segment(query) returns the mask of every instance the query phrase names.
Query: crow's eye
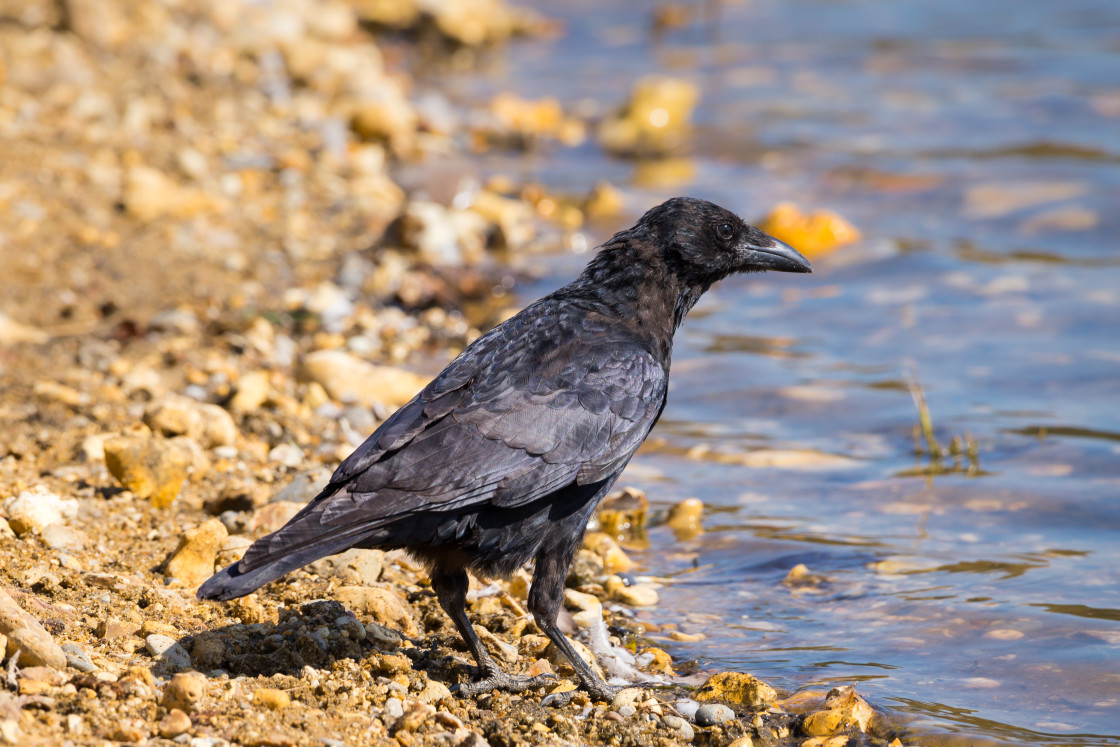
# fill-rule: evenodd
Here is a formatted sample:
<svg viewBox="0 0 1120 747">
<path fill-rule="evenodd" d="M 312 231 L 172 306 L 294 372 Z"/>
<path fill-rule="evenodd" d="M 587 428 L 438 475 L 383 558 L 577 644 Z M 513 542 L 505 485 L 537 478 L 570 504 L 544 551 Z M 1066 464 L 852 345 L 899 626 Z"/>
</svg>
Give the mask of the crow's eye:
<svg viewBox="0 0 1120 747">
<path fill-rule="evenodd" d="M 734 230 L 731 224 L 725 222 L 717 225 L 716 230 L 717 236 L 722 240 L 726 241 L 731 239 L 734 234 Z"/>
</svg>

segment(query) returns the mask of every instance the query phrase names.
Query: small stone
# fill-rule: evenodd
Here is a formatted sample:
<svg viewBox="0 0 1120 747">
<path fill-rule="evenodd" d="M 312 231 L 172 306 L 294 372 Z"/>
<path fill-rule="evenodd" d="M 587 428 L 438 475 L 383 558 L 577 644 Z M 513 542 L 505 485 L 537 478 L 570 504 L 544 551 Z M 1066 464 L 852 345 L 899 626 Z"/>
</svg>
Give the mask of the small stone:
<svg viewBox="0 0 1120 747">
<path fill-rule="evenodd" d="M 0 346 L 9 346 L 25 342 L 36 344 L 46 342 L 49 338 L 48 334 L 36 328 L 19 323 L 5 314 L 0 313 Z"/>
<path fill-rule="evenodd" d="M 648 584 L 635 584 L 627 586 L 618 576 L 610 576 L 605 584 L 605 589 L 612 598 L 624 604 L 635 606 L 656 606 L 659 601 L 659 596 L 655 588 Z"/>
<path fill-rule="evenodd" d="M 830 211 L 818 211 L 811 213 L 804 213 L 793 203 L 780 203 L 758 225 L 761 230 L 780 240 L 791 244 L 808 257 L 813 258 L 827 253 L 843 245 L 857 241 L 861 238 L 861 233 L 853 226 L 837 214 Z"/>
<path fill-rule="evenodd" d="M 118 723 L 116 728 L 113 732 L 112 739 L 117 742 L 132 743 L 146 742 L 148 735 L 146 724 L 142 720 L 133 718 L 123 718 Z"/>
<path fill-rule="evenodd" d="M 158 659 L 161 664 L 173 669 L 188 669 L 191 665 L 191 660 L 189 655 L 183 647 L 172 637 L 159 634 L 151 634 L 145 640 L 146 648 L 152 656 Z"/>
<path fill-rule="evenodd" d="M 4 509 L 7 515 L 7 522 L 18 537 L 28 534 L 42 534 L 49 526 L 63 524 L 67 519 L 76 516 L 78 505 L 75 499 L 64 499 L 41 485 L 21 492 L 18 496 L 10 498 L 4 502 Z"/>
<path fill-rule="evenodd" d="M 0 744 L 19 745 L 25 744 L 24 736 L 16 719 L 0 718 Z"/>
<path fill-rule="evenodd" d="M 308 354 L 302 361 L 301 374 L 303 378 L 320 383 L 334 400 L 342 402 L 357 402 L 366 406 L 379 403 L 394 407 L 401 407 L 427 384 L 427 380 L 411 372 L 394 367 L 374 365 L 340 350 L 321 350 Z"/>
<path fill-rule="evenodd" d="M 208 448 L 232 445 L 236 442 L 239 433 L 231 415 L 221 407 L 207 403 L 202 403 L 185 396 L 169 396 L 150 405 L 145 412 L 144 421 L 154 432 L 167 437 L 186 436 Z"/>
<path fill-rule="evenodd" d="M 284 500 L 269 503 L 261 507 L 254 512 L 248 523 L 249 531 L 261 531 L 268 533 L 275 531 L 283 526 L 304 507 L 303 503 Z"/>
<path fill-rule="evenodd" d="M 271 389 L 269 371 L 254 371 L 241 376 L 237 383 L 237 390 L 229 403 L 231 411 L 238 414 L 242 414 L 258 410 L 268 399 Z"/>
<path fill-rule="evenodd" d="M 160 736 L 166 739 L 173 739 L 189 731 L 192 726 L 192 722 L 190 718 L 184 711 L 177 708 L 172 708 L 167 715 L 160 720 L 157 727 Z"/>
<path fill-rule="evenodd" d="M 722 700 L 751 707 L 767 706 L 777 700 L 777 694 L 773 688 L 749 674 L 734 672 L 723 672 L 712 676 L 695 692 L 694 697 L 701 701 Z"/>
<path fill-rule="evenodd" d="M 669 728 L 678 732 L 678 738 L 687 742 L 692 741 L 695 735 L 695 732 L 692 726 L 686 719 L 673 715 L 668 715 L 663 718 L 663 723 Z"/>
<path fill-rule="evenodd" d="M 220 202 L 200 189 L 181 185 L 161 171 L 145 165 L 133 165 L 126 174 L 122 201 L 128 213 L 141 222 L 148 222 L 163 217 L 187 218 L 220 207 Z"/>
<path fill-rule="evenodd" d="M 153 634 L 157 634 L 175 638 L 180 634 L 178 630 L 174 625 L 158 620 L 147 620 L 142 623 L 139 633 L 143 638 Z"/>
<path fill-rule="evenodd" d="M 696 723 L 701 726 L 712 726 L 726 722 L 735 718 L 735 715 L 732 709 L 722 704 L 707 704 L 702 706 L 697 710 L 695 718 Z"/>
<path fill-rule="evenodd" d="M 214 518 L 208 520 L 198 527 L 187 532 L 181 538 L 178 546 L 167 560 L 164 572 L 166 576 L 177 578 L 189 587 L 198 587 L 214 573 L 216 557 L 228 537 L 228 531 L 220 519 Z"/>
<path fill-rule="evenodd" d="M 611 705 L 612 709 L 617 710 L 624 706 L 633 705 L 639 702 L 643 702 L 649 698 L 650 694 L 647 690 L 637 687 L 630 687 L 620 690 L 615 696 Z"/>
<path fill-rule="evenodd" d="M 423 724 L 431 718 L 436 713 L 436 709 L 426 703 L 415 701 L 404 712 L 401 717 L 396 720 L 392 728 L 392 732 L 414 732 Z"/>
<path fill-rule="evenodd" d="M 334 579 L 343 584 L 362 585 L 375 583 L 382 573 L 384 552 L 378 550 L 354 548 L 343 553 L 318 560 L 308 566 L 307 570 L 325 579 Z"/>
<path fill-rule="evenodd" d="M 403 631 L 406 635 L 413 636 L 420 633 L 409 604 L 393 590 L 359 586 L 344 586 L 336 589 L 333 597 L 359 615 L 367 615 L 383 625 Z"/>
<path fill-rule="evenodd" d="M 428 680 L 424 686 L 419 692 L 415 693 L 415 697 L 422 702 L 429 704 L 433 704 L 445 699 L 449 699 L 452 697 L 450 689 L 442 683 L 434 680 Z"/>
<path fill-rule="evenodd" d="M 66 665 L 72 668 L 85 673 L 90 673 L 96 671 L 96 667 L 92 662 L 87 654 L 77 644 L 67 643 L 60 645 L 66 657 Z"/>
<path fill-rule="evenodd" d="M 269 502 L 292 502 L 298 504 L 305 504 L 318 495 L 327 484 L 331 475 L 331 471 L 321 467 L 297 473 L 289 484 L 272 496 Z"/>
<path fill-rule="evenodd" d="M 659 76 L 649 76 L 641 79 L 634 85 L 628 101 L 613 115 L 605 119 L 599 127 L 598 138 L 604 148 L 616 154 L 647 156 L 666 154 L 682 146 L 688 133 L 692 112 L 699 97 L 699 91 L 695 84 L 685 80 Z"/>
<path fill-rule="evenodd" d="M 474 625 L 475 629 L 484 645 L 489 652 L 501 661 L 507 664 L 516 664 L 520 657 L 517 647 L 503 640 L 481 625 Z"/>
<path fill-rule="evenodd" d="M 743 736 L 733 741 L 726 746 L 729 747 L 753 747 L 753 742 L 751 737 L 747 736 Z"/>
<path fill-rule="evenodd" d="M 402 637 L 396 631 L 386 627 L 377 622 L 371 621 L 365 625 L 366 637 L 379 647 L 392 649 L 400 646 L 403 641 Z"/>
<path fill-rule="evenodd" d="M 288 443 L 284 443 L 275 447 L 269 451 L 268 456 L 269 462 L 293 469 L 299 467 L 304 462 L 304 455 L 302 450 L 294 444 Z"/>
<path fill-rule="evenodd" d="M 287 692 L 278 689 L 266 688 L 258 689 L 254 694 L 254 701 L 258 704 L 270 710 L 276 711 L 286 708 L 290 705 L 291 701 L 290 697 Z"/>
<path fill-rule="evenodd" d="M 701 521 L 704 508 L 703 502 L 696 498 L 687 498 L 675 504 L 669 510 L 664 523 L 673 530 L 679 540 L 689 539 L 702 532 Z"/>
<path fill-rule="evenodd" d="M 194 457 L 182 443 L 157 439 L 141 432 L 110 438 L 104 444 L 105 461 L 110 473 L 140 499 L 150 499 L 153 505 L 159 508 L 167 507 L 174 501 L 186 479 Z"/>
<path fill-rule="evenodd" d="M 136 634 L 141 628 L 141 626 L 133 623 L 120 621 L 114 618 L 106 618 L 99 622 L 95 632 L 103 640 L 113 640 L 130 637 Z"/>
<path fill-rule="evenodd" d="M 634 563 L 620 546 L 614 538 L 604 532 L 593 532 L 585 535 L 583 547 L 595 553 L 602 559 L 605 573 L 625 573 L 633 568 Z"/>
<path fill-rule="evenodd" d="M 43 627 L 39 621 L 19 607 L 9 594 L 0 589 L 0 633 L 6 637 L 5 655 L 10 658 L 17 650 L 21 652 L 19 662 L 23 666 L 44 666 L 60 669 L 66 666 L 66 657 L 61 648 Z"/>
<path fill-rule="evenodd" d="M 42 532 L 42 539 L 47 546 L 54 550 L 77 552 L 85 548 L 88 543 L 88 538 L 85 533 L 77 529 L 61 524 L 50 524 Z"/>
<path fill-rule="evenodd" d="M 196 672 L 182 672 L 173 676 L 166 686 L 160 704 L 169 709 L 178 709 L 188 714 L 193 711 L 206 693 L 206 677 Z"/>
</svg>

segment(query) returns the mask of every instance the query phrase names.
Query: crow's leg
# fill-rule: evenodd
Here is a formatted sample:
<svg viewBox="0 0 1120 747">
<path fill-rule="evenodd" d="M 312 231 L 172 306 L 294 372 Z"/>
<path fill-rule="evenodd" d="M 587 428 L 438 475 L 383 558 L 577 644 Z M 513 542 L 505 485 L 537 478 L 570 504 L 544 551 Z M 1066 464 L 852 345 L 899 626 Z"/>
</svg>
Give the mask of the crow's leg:
<svg viewBox="0 0 1120 747">
<path fill-rule="evenodd" d="M 501 669 L 486 650 L 466 615 L 466 594 L 469 582 L 466 571 L 460 570 L 446 573 L 435 571 L 431 574 L 431 583 L 441 606 L 451 619 L 476 661 L 482 679 L 472 683 L 457 686 L 452 690 L 463 696 L 472 696 L 495 689 L 511 692 L 518 692 L 546 685 L 556 678 L 547 674 L 534 677 L 510 674 Z"/>
<path fill-rule="evenodd" d="M 576 651 L 557 625 L 557 619 L 563 596 L 563 585 L 574 554 L 574 544 L 570 549 L 565 547 L 544 547 L 536 557 L 534 575 L 528 598 L 528 605 L 537 625 L 562 652 L 571 664 L 584 689 L 598 700 L 611 701 L 622 688 L 608 685 L 600 679 Z M 548 696 L 547 703 L 562 705 L 571 700 L 572 693 L 561 693 Z M 582 539 L 581 531 L 576 544 Z M 561 537 L 564 532 L 557 532 Z"/>
</svg>

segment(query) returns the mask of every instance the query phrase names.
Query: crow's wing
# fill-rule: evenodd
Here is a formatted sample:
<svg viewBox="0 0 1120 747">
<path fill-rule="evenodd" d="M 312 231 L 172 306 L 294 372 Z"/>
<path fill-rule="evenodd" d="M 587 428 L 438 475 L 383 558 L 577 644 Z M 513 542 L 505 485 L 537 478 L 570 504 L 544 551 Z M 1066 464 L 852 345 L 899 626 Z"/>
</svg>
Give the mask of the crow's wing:
<svg viewBox="0 0 1120 747">
<path fill-rule="evenodd" d="M 593 484 L 624 468 L 658 418 L 666 400 L 667 367 L 616 321 L 594 310 L 545 298 L 474 342 L 411 401 L 398 410 L 338 467 L 325 491 L 280 530 L 254 544 L 239 564 L 244 572 L 291 554 L 315 556 L 315 548 L 352 546 L 388 523 L 418 511 L 455 511 L 473 505 L 516 506 L 529 503 L 572 483 Z"/>
</svg>

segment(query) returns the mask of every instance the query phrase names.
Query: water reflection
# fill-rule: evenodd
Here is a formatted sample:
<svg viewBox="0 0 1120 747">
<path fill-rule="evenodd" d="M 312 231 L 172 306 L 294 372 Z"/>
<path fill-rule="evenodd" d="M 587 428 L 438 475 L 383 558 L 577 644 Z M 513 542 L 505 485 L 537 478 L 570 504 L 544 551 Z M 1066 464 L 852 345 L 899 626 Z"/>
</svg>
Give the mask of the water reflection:
<svg viewBox="0 0 1120 747">
<path fill-rule="evenodd" d="M 863 242 L 816 261 L 811 278 L 752 277 L 729 280 L 710 291 L 677 336 L 670 401 L 664 419 L 622 482 L 644 486 L 658 509 L 694 495 L 708 506 L 703 533 L 687 539 L 656 529 L 643 560 L 649 573 L 668 577 L 660 607 L 639 613 L 650 622 L 707 634 L 702 642 L 667 641 L 676 659 L 748 671 L 791 692 L 851 683 L 906 725 L 913 741 L 925 744 L 1119 745 L 1120 606 L 1120 429 L 1120 264 L 1115 237 L 1120 234 L 1120 51 L 1115 44 L 1120 8 L 1113 0 L 1049 3 L 894 0 L 797 0 L 686 4 L 675 21 L 645 2 L 540 4 L 565 24 L 565 35 L 512 49 L 500 69 L 462 83 L 485 101 L 494 86 L 532 97 L 544 90 L 583 110 L 611 111 L 639 76 L 656 71 L 690 79 L 701 89 L 693 137 L 678 161 L 638 163 L 610 158 L 591 144 L 512 165 L 553 189 L 582 193 L 601 178 L 625 187 L 634 212 L 682 190 L 726 204 L 755 220 L 780 201 L 837 211 L 863 232 Z M 916 413 L 904 376 L 910 363 L 919 371 L 938 439 L 969 433 L 976 441 L 982 471 L 936 469 L 913 454 Z M 560 258 L 555 273 L 524 293 L 529 298 L 570 276 L 586 258 Z M 819 580 L 799 585 L 786 580 L 798 563 Z"/>
</svg>

